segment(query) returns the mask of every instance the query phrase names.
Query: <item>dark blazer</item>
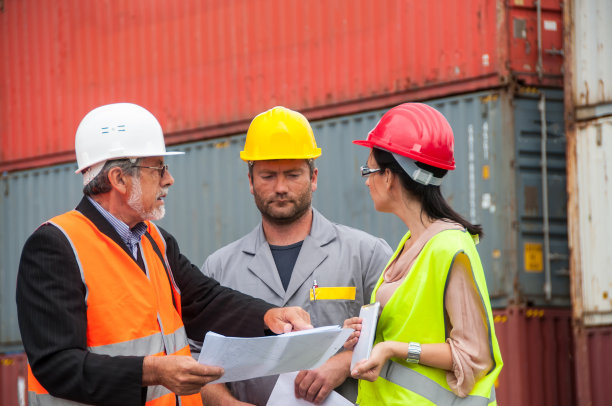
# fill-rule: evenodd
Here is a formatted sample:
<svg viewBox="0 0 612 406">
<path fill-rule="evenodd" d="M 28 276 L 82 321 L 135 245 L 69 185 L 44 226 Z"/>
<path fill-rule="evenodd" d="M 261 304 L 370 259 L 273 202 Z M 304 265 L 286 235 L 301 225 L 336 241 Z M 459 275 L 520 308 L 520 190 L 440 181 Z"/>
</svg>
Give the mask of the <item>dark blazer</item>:
<svg viewBox="0 0 612 406">
<path fill-rule="evenodd" d="M 85 290 L 73 250 L 64 234 L 56 226 L 45 223 L 30 236 L 23 248 L 18 274 L 16 295 L 19 324 L 23 343 L 32 371 L 41 384 L 53 395 L 83 403 L 126 406 L 144 404 L 146 391 L 142 386 L 142 371 L 143 357 L 135 356 L 113 357 L 89 353 L 86 342 L 87 321 L 85 297 Z M 263 314 L 274 306 L 262 301 L 221 286 L 214 280 L 207 277 L 180 252 L 177 242 L 172 235 L 160 228 L 167 245 L 167 255 L 172 274 L 181 293 L 183 319 L 188 337 L 200 342 L 208 330 L 231 336 L 258 336 L 264 334 Z M 98 229 L 119 245 L 132 257 L 131 253 L 112 226 L 88 200 L 85 196 L 76 208 L 94 223 Z M 104 258 L 100 258 L 100 272 L 104 270 Z M 144 266 L 140 257 L 137 262 L 144 271 Z"/>
</svg>

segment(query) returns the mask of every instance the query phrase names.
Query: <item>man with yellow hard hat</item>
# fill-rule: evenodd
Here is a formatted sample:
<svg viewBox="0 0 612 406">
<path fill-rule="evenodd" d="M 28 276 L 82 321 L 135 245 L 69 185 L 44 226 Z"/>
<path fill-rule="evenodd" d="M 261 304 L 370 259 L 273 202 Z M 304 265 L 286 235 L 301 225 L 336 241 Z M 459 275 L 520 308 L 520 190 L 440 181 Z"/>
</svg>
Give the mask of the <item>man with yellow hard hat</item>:
<svg viewBox="0 0 612 406">
<path fill-rule="evenodd" d="M 342 325 L 346 318 L 358 315 L 361 306 L 369 301 L 372 290 L 392 251 L 385 241 L 358 230 L 331 222 L 311 206 L 312 194 L 317 188 L 318 171 L 313 161 L 321 155 L 321 149 L 317 147 L 311 126 L 302 114 L 283 107 L 276 107 L 255 117 L 249 127 L 244 149 L 240 154 L 241 159 L 247 162 L 250 191 L 261 214 L 261 223 L 249 234 L 213 253 L 205 262 L 202 269 L 203 273 L 224 285 L 262 299 L 279 306 L 301 306 L 309 312 L 313 326 Z M 296 396 L 320 404 L 334 388 L 352 401 L 356 398 L 356 382 L 349 377 L 350 353 L 340 353 L 316 370 L 299 372 L 295 382 Z M 265 405 L 278 377 L 274 376 L 238 382 L 208 385 L 201 392 L 206 405 L 243 404 Z"/>
</svg>

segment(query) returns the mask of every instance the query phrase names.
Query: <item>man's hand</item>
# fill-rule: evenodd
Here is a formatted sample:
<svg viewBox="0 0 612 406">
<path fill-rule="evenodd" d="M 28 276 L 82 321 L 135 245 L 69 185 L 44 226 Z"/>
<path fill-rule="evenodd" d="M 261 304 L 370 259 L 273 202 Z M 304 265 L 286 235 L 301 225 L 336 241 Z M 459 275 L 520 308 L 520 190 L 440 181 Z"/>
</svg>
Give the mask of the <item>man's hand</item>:
<svg viewBox="0 0 612 406">
<path fill-rule="evenodd" d="M 203 386 L 212 381 L 219 379 L 224 373 L 223 368 L 219 367 L 202 365 L 189 356 L 171 356 L 145 356 L 143 364 L 143 386 L 161 385 L 180 396 L 189 395 L 198 393 Z"/>
<path fill-rule="evenodd" d="M 209 384 L 202 388 L 201 395 L 204 405 L 211 406 L 256 406 L 252 404 L 240 401 L 234 397 L 224 383 L 220 383 L 218 384 Z"/>
<path fill-rule="evenodd" d="M 267 311 L 264 316 L 264 322 L 266 326 L 276 334 L 287 333 L 293 331 L 297 331 L 309 329 L 313 327 L 310 323 L 310 315 L 300 307 L 284 307 L 282 308 L 274 308 Z"/>
<path fill-rule="evenodd" d="M 352 328 L 354 331 L 345 342 L 343 346 L 346 350 L 353 350 L 357 343 L 360 336 L 360 331 L 361 333 L 363 319 L 358 317 L 355 317 L 344 320 L 343 328 Z"/>
<path fill-rule="evenodd" d="M 334 389 L 343 383 L 349 375 L 352 352 L 342 352 L 329 359 L 325 364 L 314 370 L 300 371 L 295 380 L 295 396 L 316 404 L 321 404 Z"/>
</svg>

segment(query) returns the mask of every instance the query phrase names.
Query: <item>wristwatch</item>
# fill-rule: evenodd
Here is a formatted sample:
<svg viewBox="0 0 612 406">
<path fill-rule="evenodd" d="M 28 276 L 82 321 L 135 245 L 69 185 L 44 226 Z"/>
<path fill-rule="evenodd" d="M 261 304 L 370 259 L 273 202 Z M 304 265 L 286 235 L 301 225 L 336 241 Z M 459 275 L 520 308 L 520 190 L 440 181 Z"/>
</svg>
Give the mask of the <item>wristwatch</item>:
<svg viewBox="0 0 612 406">
<path fill-rule="evenodd" d="M 418 364 L 420 359 L 421 353 L 421 343 L 411 342 L 409 344 L 408 350 L 408 354 L 406 358 L 406 361 L 410 363 Z"/>
</svg>

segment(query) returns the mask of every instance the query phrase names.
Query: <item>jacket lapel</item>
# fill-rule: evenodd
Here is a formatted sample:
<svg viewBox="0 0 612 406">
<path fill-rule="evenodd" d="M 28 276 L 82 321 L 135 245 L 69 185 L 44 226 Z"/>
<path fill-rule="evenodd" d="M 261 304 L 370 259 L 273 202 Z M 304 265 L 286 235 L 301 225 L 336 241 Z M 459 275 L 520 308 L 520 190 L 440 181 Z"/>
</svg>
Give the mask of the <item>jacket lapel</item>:
<svg viewBox="0 0 612 406">
<path fill-rule="evenodd" d="M 245 240 L 243 246 L 243 252 L 253 256 L 247 267 L 251 273 L 265 284 L 282 299 L 285 295 L 284 289 L 268 244 L 266 242 L 261 223 L 260 225 L 249 234 Z"/>
</svg>

